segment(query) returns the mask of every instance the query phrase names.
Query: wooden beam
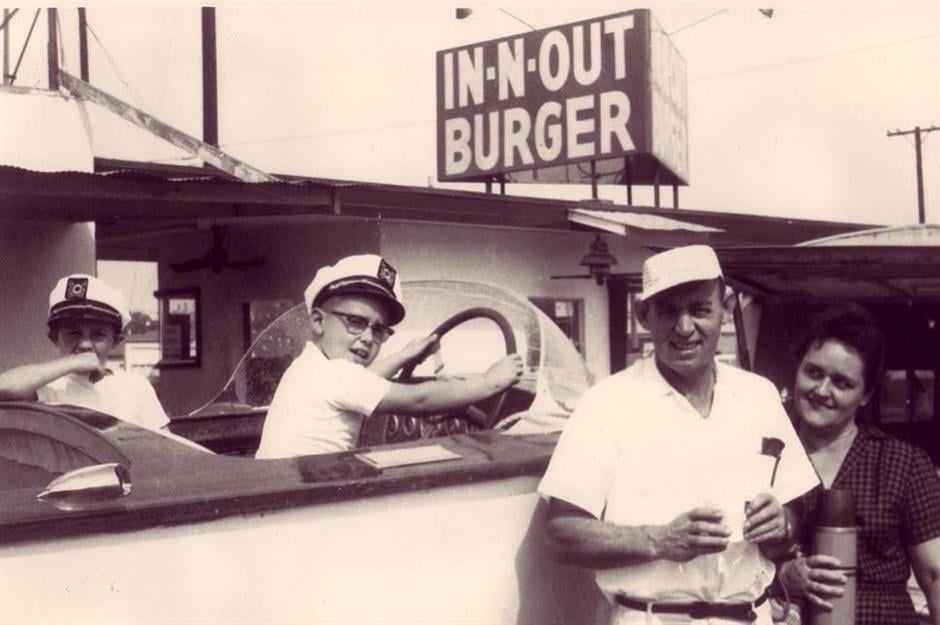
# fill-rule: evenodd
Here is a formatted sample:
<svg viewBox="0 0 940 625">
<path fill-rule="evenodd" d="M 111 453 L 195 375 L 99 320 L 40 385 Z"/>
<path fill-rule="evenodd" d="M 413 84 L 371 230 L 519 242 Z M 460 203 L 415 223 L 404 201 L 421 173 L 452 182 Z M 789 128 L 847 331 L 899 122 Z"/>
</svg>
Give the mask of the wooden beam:
<svg viewBox="0 0 940 625">
<path fill-rule="evenodd" d="M 202 160 L 207 164 L 246 182 L 274 182 L 278 179 L 250 165 L 232 157 L 219 149 L 185 133 L 141 110 L 59 69 L 59 79 L 65 90 L 75 97 L 96 103 L 126 120 Z"/>
</svg>

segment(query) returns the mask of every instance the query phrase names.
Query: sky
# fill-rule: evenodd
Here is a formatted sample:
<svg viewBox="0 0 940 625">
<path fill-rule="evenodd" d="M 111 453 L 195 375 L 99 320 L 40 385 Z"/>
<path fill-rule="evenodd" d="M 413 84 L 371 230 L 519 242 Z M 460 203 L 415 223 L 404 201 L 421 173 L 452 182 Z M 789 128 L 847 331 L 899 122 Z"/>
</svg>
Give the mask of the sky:
<svg viewBox="0 0 940 625">
<path fill-rule="evenodd" d="M 688 74 L 690 181 L 679 193 L 682 208 L 883 224 L 909 223 L 917 219 L 914 136 L 887 137 L 887 132 L 940 125 L 940 2 L 786 2 L 768 18 L 757 10 L 772 3 L 648 2 L 495 2 L 491 3 L 391 2 L 221 3 L 217 5 L 221 145 L 231 154 L 269 172 L 414 185 L 457 186 L 436 181 L 435 51 L 525 32 L 540 29 L 635 8 L 650 8 L 686 61 Z M 192 135 L 201 135 L 200 5 L 168 2 L 151 4 L 91 3 L 89 7 L 91 82 Z M 97 155 L 184 163 L 181 152 L 98 109 L 92 116 Z M 923 135 L 924 176 L 929 221 L 940 222 L 940 132 Z M 17 84 L 44 84 L 44 30 L 28 48 Z M 64 65 L 78 75 L 76 8 L 60 9 Z M 588 198 L 590 188 L 558 185 L 510 185 L 509 194 Z M 31 11 L 24 8 L 14 24 L 14 52 L 28 27 Z M 603 187 L 600 196 L 625 203 L 623 188 Z M 635 190 L 635 204 L 653 203 L 649 187 Z M 472 8 L 469 18 L 455 20 L 455 7 Z M 672 205 L 668 190 L 662 202 Z"/>
<path fill-rule="evenodd" d="M 690 184 L 680 189 L 679 206 L 690 209 L 891 225 L 917 221 L 914 136 L 887 137 L 887 132 L 940 125 L 940 2 L 788 2 L 783 4 L 739 2 L 466 2 L 218 3 L 217 7 L 220 119 L 220 143 L 234 156 L 268 172 L 411 185 L 479 189 L 483 186 L 437 182 L 435 51 L 639 8 L 649 8 L 687 62 Z M 191 2 L 91 3 L 88 7 L 91 83 L 191 134 L 201 136 L 200 5 Z M 93 144 L 97 156 L 190 163 L 177 149 L 92 106 Z M 923 168 L 928 222 L 940 222 L 940 131 L 923 135 Z M 45 86 L 45 18 L 23 58 L 17 84 Z M 78 75 L 77 9 L 67 4 L 60 9 L 63 66 Z M 577 199 L 590 198 L 590 188 L 580 185 L 509 185 L 509 194 Z M 12 21 L 11 57 L 16 58 L 32 17 L 32 9 L 24 8 Z M 599 196 L 625 204 L 624 188 L 603 185 Z M 635 188 L 634 204 L 653 204 L 651 188 Z M 457 6 L 473 10 L 467 19 L 455 19 Z M 662 202 L 671 207 L 671 193 L 666 190 Z M 758 8 L 775 8 L 768 19 Z"/>
</svg>

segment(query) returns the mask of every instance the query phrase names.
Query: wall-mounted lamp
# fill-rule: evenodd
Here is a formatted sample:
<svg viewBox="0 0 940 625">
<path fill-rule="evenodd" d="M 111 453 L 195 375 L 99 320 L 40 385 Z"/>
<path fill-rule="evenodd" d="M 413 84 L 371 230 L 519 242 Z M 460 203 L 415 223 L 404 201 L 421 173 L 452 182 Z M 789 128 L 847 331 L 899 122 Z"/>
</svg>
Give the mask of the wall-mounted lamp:
<svg viewBox="0 0 940 625">
<path fill-rule="evenodd" d="M 598 285 L 603 285 L 607 277 L 610 275 L 612 266 L 617 264 L 617 259 L 609 253 L 609 249 L 605 241 L 598 234 L 591 244 L 590 251 L 580 260 L 580 265 L 587 267 L 590 274 L 595 280 Z"/>
</svg>

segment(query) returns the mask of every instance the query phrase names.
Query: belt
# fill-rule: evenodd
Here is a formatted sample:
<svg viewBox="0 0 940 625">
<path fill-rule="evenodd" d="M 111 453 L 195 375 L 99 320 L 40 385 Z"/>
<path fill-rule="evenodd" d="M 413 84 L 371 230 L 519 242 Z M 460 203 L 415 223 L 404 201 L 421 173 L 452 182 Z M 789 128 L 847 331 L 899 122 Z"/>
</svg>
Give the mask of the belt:
<svg viewBox="0 0 940 625">
<path fill-rule="evenodd" d="M 694 619 L 717 618 L 754 622 L 757 618 L 754 608 L 768 600 L 765 592 L 752 603 L 712 603 L 699 601 L 684 603 L 666 603 L 650 602 L 632 599 L 621 595 L 616 595 L 615 600 L 619 605 L 631 609 L 645 612 L 679 614 L 686 614 Z"/>
</svg>

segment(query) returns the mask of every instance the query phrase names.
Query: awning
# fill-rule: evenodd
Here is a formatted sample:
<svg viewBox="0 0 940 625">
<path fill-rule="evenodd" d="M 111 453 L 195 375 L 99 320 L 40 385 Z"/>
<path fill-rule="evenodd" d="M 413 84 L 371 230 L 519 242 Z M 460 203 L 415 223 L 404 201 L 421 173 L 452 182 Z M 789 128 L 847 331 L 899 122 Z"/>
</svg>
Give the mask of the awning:
<svg viewBox="0 0 940 625">
<path fill-rule="evenodd" d="M 572 223 L 591 227 L 621 235 L 625 235 L 631 230 L 670 232 L 714 233 L 725 232 L 722 229 L 655 215 L 615 210 L 597 210 L 576 208 L 568 210 L 568 220 Z"/>
</svg>

